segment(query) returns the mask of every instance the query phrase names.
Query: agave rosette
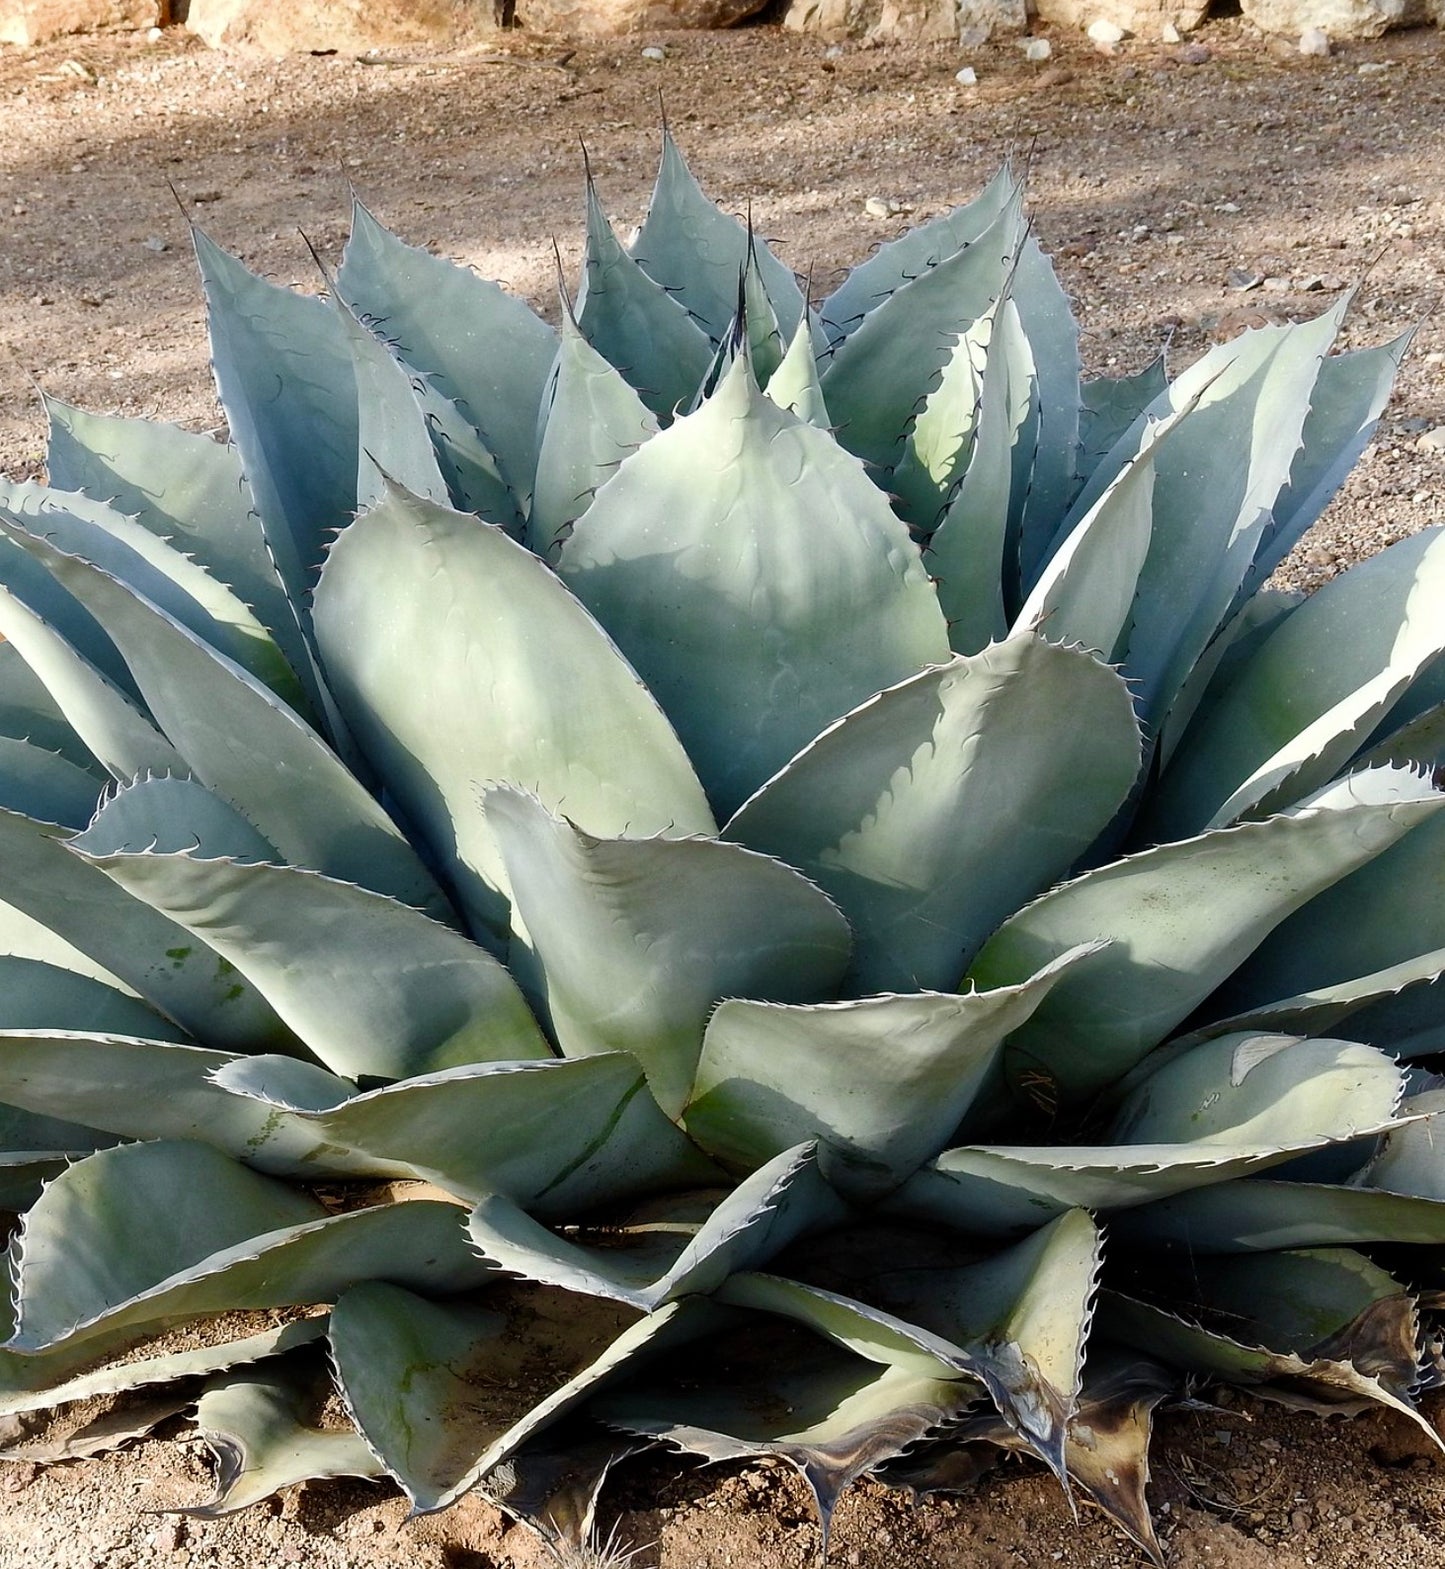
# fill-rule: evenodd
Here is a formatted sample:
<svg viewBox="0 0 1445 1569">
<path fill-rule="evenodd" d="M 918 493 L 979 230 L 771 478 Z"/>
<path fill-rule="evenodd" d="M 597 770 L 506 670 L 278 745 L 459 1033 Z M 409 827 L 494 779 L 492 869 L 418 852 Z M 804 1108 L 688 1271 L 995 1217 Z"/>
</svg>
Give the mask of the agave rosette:
<svg viewBox="0 0 1445 1569">
<path fill-rule="evenodd" d="M 217 1512 L 308 1476 L 390 1474 L 423 1511 L 481 1485 L 523 1517 L 583 1522 L 615 1457 L 648 1440 L 714 1457 L 781 1455 L 806 1475 L 823 1512 L 859 1474 L 941 1488 L 1006 1448 L 1029 1450 L 1156 1553 L 1144 1492 L 1152 1411 L 1196 1380 L 1228 1380 L 1320 1409 L 1413 1405 L 1435 1373 L 1419 1349 L 1445 1231 L 1434 1056 L 1442 1046 L 1445 537 L 1409 538 L 1303 600 L 1266 586 L 1370 437 L 1404 344 L 1332 354 L 1341 314 L 1245 333 L 1183 372 L 1081 382 L 1075 323 L 1007 169 L 974 202 L 883 247 L 815 307 L 763 243 L 705 199 L 669 140 L 649 215 L 629 251 L 589 190 L 585 279 L 559 330 L 472 273 L 402 243 L 362 208 L 329 296 L 272 286 L 197 235 L 230 443 L 50 403 L 49 484 L 0 487 L 1 1144 L 14 1290 L 0 1409 L 15 1414 L 148 1385 L 174 1386 L 221 1457 Z M 309 1428 L 306 1400 L 330 1376 L 356 1431 Z M 236 1312 L 325 1308 L 248 1326 Z M 215 1321 L 185 1350 L 162 1333 Z"/>
</svg>

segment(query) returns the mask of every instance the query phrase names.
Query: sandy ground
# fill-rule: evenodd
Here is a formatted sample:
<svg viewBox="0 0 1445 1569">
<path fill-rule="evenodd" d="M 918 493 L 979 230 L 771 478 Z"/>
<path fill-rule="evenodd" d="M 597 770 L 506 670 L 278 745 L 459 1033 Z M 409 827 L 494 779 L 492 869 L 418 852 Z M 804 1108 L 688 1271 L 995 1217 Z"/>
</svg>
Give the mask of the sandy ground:
<svg viewBox="0 0 1445 1569">
<path fill-rule="evenodd" d="M 89 407 L 216 427 L 201 306 L 174 192 L 215 238 L 276 279 L 318 286 L 300 231 L 332 262 L 344 241 L 350 185 L 398 232 L 470 263 L 551 309 L 554 237 L 570 270 L 580 253 L 579 136 L 585 139 L 609 209 L 624 227 L 640 217 L 655 167 L 660 100 L 702 182 L 734 211 L 745 208 L 815 285 L 890 234 L 973 194 L 1007 154 L 1027 161 L 1036 225 L 1078 306 L 1090 370 L 1136 370 L 1167 345 L 1175 368 L 1249 322 L 1313 314 L 1356 285 L 1350 341 L 1377 342 L 1419 323 L 1415 344 L 1377 438 L 1336 505 L 1289 565 L 1294 580 L 1314 585 L 1363 553 L 1441 519 L 1445 460 L 1428 435 L 1445 424 L 1445 328 L 1437 311 L 1445 258 L 1445 45 L 1439 32 L 1408 32 L 1309 61 L 1226 19 L 1179 47 L 1129 41 L 1111 57 L 1056 34 L 1052 60 L 1031 65 L 1017 46 L 832 51 L 769 27 L 581 48 L 520 39 L 511 58 L 417 53 L 366 62 L 338 56 L 275 63 L 215 55 L 175 34 L 76 40 L 34 51 L 0 51 L 0 469 L 18 477 L 41 470 L 45 432 L 32 384 Z M 247 1569 L 285 1563 L 323 1569 L 527 1569 L 541 1561 L 532 1542 L 478 1500 L 409 1526 L 393 1489 L 330 1483 L 221 1523 L 148 1514 L 207 1496 L 207 1454 L 178 1427 L 179 1440 L 41 1472 L 23 1464 L 0 1467 L 0 1565 L 7 1569 Z M 1254 1407 L 1165 1420 L 1152 1493 L 1172 1563 L 1182 1569 L 1401 1569 L 1445 1565 L 1445 1464 L 1387 1417 L 1330 1425 Z M 830 1557 L 851 1569 L 961 1569 L 1134 1564 L 1137 1554 L 1097 1516 L 1073 1522 L 1053 1483 L 1024 1465 L 1009 1465 L 972 1497 L 918 1505 L 864 1485 L 839 1508 Z M 641 1459 L 624 1468 L 608 1495 L 639 1569 L 791 1569 L 814 1561 L 818 1539 L 797 1484 L 760 1466 L 694 1472 Z M 869 214 L 869 197 L 898 206 L 888 219 Z M 967 63 L 979 85 L 954 80 Z"/>
</svg>

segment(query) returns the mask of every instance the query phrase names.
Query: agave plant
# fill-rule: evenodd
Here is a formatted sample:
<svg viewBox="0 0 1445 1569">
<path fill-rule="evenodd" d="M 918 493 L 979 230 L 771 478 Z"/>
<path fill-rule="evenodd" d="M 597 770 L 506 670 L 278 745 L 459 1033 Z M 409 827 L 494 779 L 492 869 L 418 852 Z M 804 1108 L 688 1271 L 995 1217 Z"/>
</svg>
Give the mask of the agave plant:
<svg viewBox="0 0 1445 1569">
<path fill-rule="evenodd" d="M 1429 1336 L 1445 1239 L 1444 1093 L 1430 1068 L 1444 1041 L 1445 537 L 1411 537 L 1302 600 L 1267 585 L 1369 439 L 1405 344 L 1331 354 L 1343 310 L 1220 345 L 1186 371 L 1081 382 L 1076 326 L 1007 169 L 972 203 L 883 246 L 815 307 L 762 241 L 705 199 L 669 140 L 648 217 L 626 249 L 589 189 L 584 280 L 556 330 L 488 282 L 396 239 L 361 206 L 335 280 L 320 298 L 275 287 L 196 234 L 229 443 L 50 403 L 49 482 L 0 489 L 1 1122 L 13 1289 L 0 1412 L 20 1414 L 147 1386 L 171 1389 L 219 1454 L 218 1513 L 306 1477 L 389 1474 L 422 1512 L 481 1487 L 518 1515 L 586 1536 L 600 1482 L 621 1453 L 658 1441 L 709 1459 L 779 1456 L 805 1475 L 822 1514 L 864 1473 L 922 1490 L 956 1485 L 1004 1450 L 1026 1450 L 1158 1556 L 1145 1496 L 1151 1416 L 1160 1403 L 1217 1380 L 1324 1412 L 1381 1404 L 1407 1416 L 1440 1376 Z M 314 1427 L 308 1405 L 332 1379 L 352 1428 Z"/>
</svg>

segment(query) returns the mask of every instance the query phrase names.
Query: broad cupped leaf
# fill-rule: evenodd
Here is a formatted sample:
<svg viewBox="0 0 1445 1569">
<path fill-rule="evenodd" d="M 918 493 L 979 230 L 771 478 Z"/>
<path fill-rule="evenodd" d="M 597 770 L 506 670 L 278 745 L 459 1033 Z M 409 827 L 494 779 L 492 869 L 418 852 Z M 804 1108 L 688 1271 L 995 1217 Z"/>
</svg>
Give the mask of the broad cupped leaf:
<svg viewBox="0 0 1445 1569">
<path fill-rule="evenodd" d="M 310 680 L 310 660 L 295 612 L 280 582 L 235 448 L 160 421 L 91 414 L 47 398 L 50 431 L 46 463 L 51 486 L 107 498 L 111 506 L 196 560 L 254 611 L 303 680 Z"/>
<path fill-rule="evenodd" d="M 317 596 L 316 624 L 325 670 L 352 731 L 435 859 L 446 867 L 479 938 L 495 941 L 506 928 L 508 883 L 481 796 L 488 784 L 510 784 L 529 790 L 591 834 L 711 833 L 714 823 L 687 757 L 655 701 L 595 621 L 535 556 L 497 529 L 391 488 L 382 502 L 348 529 L 333 549 Z"/>
<path fill-rule="evenodd" d="M 195 1407 L 197 1431 L 216 1456 L 217 1490 L 212 1500 L 180 1512 L 208 1519 L 229 1514 L 264 1500 L 289 1484 L 338 1477 L 377 1478 L 384 1470 L 357 1433 L 313 1427 L 304 1418 L 305 1406 L 315 1403 L 316 1371 L 272 1368 L 265 1370 L 213 1377 Z"/>
<path fill-rule="evenodd" d="M 204 947 L 177 947 L 183 963 L 216 953 L 263 996 L 316 1057 L 340 1074 L 394 1079 L 454 1065 L 547 1056 L 549 1052 L 514 982 L 498 961 L 447 926 L 382 895 L 296 867 L 204 859 L 185 854 L 107 852 L 87 833 L 73 842 L 76 851 L 133 897 L 173 920 Z"/>
<path fill-rule="evenodd" d="M 871 694 L 949 656 L 943 620 L 915 547 L 863 472 L 825 433 L 778 408 L 758 391 L 745 361 L 738 360 L 710 400 L 635 453 L 579 519 L 561 554 L 560 575 L 612 635 L 672 719 L 719 813 L 731 811 L 814 735 Z"/>
<path fill-rule="evenodd" d="M 882 990 L 952 990 L 989 934 L 1024 902 L 1066 873 L 1113 818 L 1135 781 L 1140 736 L 1127 689 L 1115 673 L 1080 651 L 1059 648 L 1024 633 L 972 657 L 957 657 L 879 694 L 818 737 L 747 802 L 725 826 L 725 835 L 801 868 L 832 896 L 853 924 L 856 945 L 848 986 L 856 994 Z M 1031 834 L 999 834 L 1002 811 L 1034 826 Z"/>
<path fill-rule="evenodd" d="M 69 1168 L 52 1182 L 26 1216 L 16 1277 L 16 1328 L 8 1347 L 26 1353 L 70 1347 L 98 1356 L 137 1339 L 142 1332 L 230 1310 L 259 1309 L 330 1301 L 349 1285 L 384 1272 L 392 1280 L 443 1293 L 475 1289 L 490 1271 L 466 1246 L 460 1207 L 430 1199 L 330 1214 L 293 1186 L 252 1172 L 204 1145 L 162 1140 L 104 1150 Z M 172 1216 L 173 1227 L 156 1228 L 153 1215 L 161 1208 Z"/>
<path fill-rule="evenodd" d="M 1333 778 L 1425 668 L 1445 651 L 1445 626 L 1432 614 L 1445 584 L 1445 530 L 1432 529 L 1394 546 L 1328 584 L 1287 618 L 1234 678 L 1229 689 L 1185 734 L 1155 797 L 1148 825 L 1159 838 L 1170 838 L 1286 807 Z"/>
<path fill-rule="evenodd" d="M 714 1193 L 683 1194 L 671 1201 L 653 1200 L 638 1212 L 636 1225 L 624 1220 L 606 1238 L 581 1242 L 561 1237 L 532 1221 L 519 1207 L 497 1194 L 482 1200 L 468 1220 L 468 1232 L 481 1253 L 502 1268 L 532 1280 L 623 1303 L 649 1312 L 677 1299 L 716 1291 L 737 1271 L 758 1267 L 804 1233 L 842 1217 L 844 1206 L 819 1175 L 813 1144 L 803 1144 L 784 1152 L 757 1170 L 713 1208 Z"/>
<path fill-rule="evenodd" d="M 684 1123 L 694 1139 L 727 1165 L 747 1170 L 804 1137 L 820 1137 L 822 1169 L 840 1193 L 874 1199 L 900 1184 L 948 1139 L 986 1087 L 1005 1037 L 1025 1022 L 1071 965 L 1094 950 L 1085 948 L 1069 954 L 1019 986 L 962 995 L 919 993 L 803 1007 L 738 1000 L 724 1002 L 710 1019 Z"/>
<path fill-rule="evenodd" d="M 992 987 L 1016 982 L 1076 944 L 1107 933 L 1112 940 L 1106 951 L 1073 972 L 1008 1043 L 1015 1083 L 1032 1076 L 1039 1092 L 1075 1101 L 1100 1090 L 1133 1067 L 1243 962 L 1285 918 L 1436 816 L 1445 796 L 1422 800 L 1310 810 L 1170 844 L 1091 871 L 1044 896 L 1007 921 L 983 949 L 969 974 L 976 985 Z"/>
<path fill-rule="evenodd" d="M 0 528 L 43 565 L 103 623 L 122 652 L 157 722 L 197 777 L 249 819 L 289 860 L 443 912 L 447 903 L 418 856 L 383 809 L 310 725 L 264 686 L 169 615 L 96 566 L 0 522 Z"/>
<path fill-rule="evenodd" d="M 629 1051 L 644 1066 L 653 1095 L 668 1114 L 680 1113 L 693 1079 L 709 1013 L 723 998 L 746 995 L 779 1002 L 812 1001 L 831 995 L 846 969 L 851 942 L 847 924 L 826 896 L 793 869 L 736 845 L 701 839 L 597 839 L 546 811 L 533 797 L 501 788 L 486 795 L 487 818 L 498 841 L 528 953 L 515 955 L 520 973 L 533 984 L 540 1010 L 564 1055 L 582 1056 L 613 1050 Z"/>
<path fill-rule="evenodd" d="M 9 518 L 67 553 L 78 555 L 109 572 L 163 610 L 225 656 L 240 665 L 292 706 L 304 707 L 307 701 L 300 681 L 275 641 L 241 597 L 188 555 L 112 506 L 102 506 L 85 496 L 37 486 L 0 484 L 0 508 Z"/>
</svg>

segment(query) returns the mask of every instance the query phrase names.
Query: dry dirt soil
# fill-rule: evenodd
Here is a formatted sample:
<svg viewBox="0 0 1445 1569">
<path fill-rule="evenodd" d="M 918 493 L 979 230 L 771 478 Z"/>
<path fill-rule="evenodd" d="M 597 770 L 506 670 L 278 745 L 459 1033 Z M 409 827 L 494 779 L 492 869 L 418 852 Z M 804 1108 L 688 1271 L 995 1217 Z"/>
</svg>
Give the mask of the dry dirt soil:
<svg viewBox="0 0 1445 1569">
<path fill-rule="evenodd" d="M 1348 341 L 1374 343 L 1417 325 L 1416 341 L 1378 435 L 1341 497 L 1287 569 L 1312 586 L 1355 558 L 1442 518 L 1445 408 L 1445 329 L 1438 308 L 1445 258 L 1445 49 L 1439 32 L 1410 32 L 1307 60 L 1232 20 L 1216 21 L 1181 47 L 1131 40 L 1110 56 L 1056 33 L 1052 59 L 1030 64 L 1016 45 L 841 51 L 767 27 L 578 48 L 535 37 L 459 53 L 265 62 L 210 53 L 179 35 L 101 37 L 0 56 L 0 468 L 16 477 L 41 471 L 45 433 L 33 385 L 90 408 L 219 425 L 181 203 L 217 239 L 273 278 L 318 287 L 301 232 L 333 263 L 344 239 L 351 186 L 402 235 L 472 264 L 548 309 L 555 294 L 554 239 L 569 274 L 579 258 L 580 137 L 619 225 L 640 217 L 655 168 L 660 101 L 704 185 L 733 211 L 745 208 L 815 285 L 889 235 L 970 196 L 1008 154 L 1028 164 L 1035 222 L 1078 306 L 1089 370 L 1132 371 L 1167 347 L 1175 367 L 1251 322 L 1313 314 L 1355 286 Z M 5 1569 L 270 1569 L 521 1569 L 543 1562 L 529 1539 L 479 1500 L 411 1525 L 394 1489 L 333 1482 L 220 1522 L 153 1514 L 207 1497 L 209 1457 L 177 1425 L 172 1440 L 49 1470 L 0 1465 L 0 1565 Z M 1386 1415 L 1338 1425 L 1251 1405 L 1164 1420 L 1151 1495 L 1176 1569 L 1425 1569 L 1445 1565 L 1445 1461 Z M 966 1497 L 917 1505 L 864 1484 L 838 1510 L 829 1559 L 850 1569 L 962 1569 L 1135 1564 L 1138 1554 L 1095 1515 L 1073 1522 L 1055 1486 L 1034 1469 L 1014 1463 Z M 815 1560 L 819 1541 L 800 1487 L 786 1474 L 754 1466 L 689 1471 L 642 1460 L 615 1479 L 604 1517 L 626 1506 L 621 1529 L 640 1569 L 799 1569 Z"/>
</svg>

